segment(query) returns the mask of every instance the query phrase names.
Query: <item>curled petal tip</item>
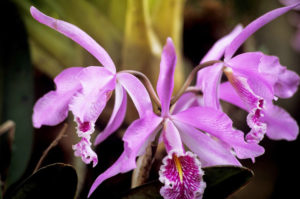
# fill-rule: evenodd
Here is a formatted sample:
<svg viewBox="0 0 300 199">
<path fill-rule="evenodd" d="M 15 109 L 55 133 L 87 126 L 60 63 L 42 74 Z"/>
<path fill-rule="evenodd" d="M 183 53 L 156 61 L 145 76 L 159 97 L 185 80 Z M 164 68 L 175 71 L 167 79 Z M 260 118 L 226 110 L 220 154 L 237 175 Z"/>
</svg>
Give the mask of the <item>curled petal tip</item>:
<svg viewBox="0 0 300 199">
<path fill-rule="evenodd" d="M 167 39 L 167 43 L 172 44 L 173 44 L 173 41 L 171 37 L 168 37 Z"/>
<path fill-rule="evenodd" d="M 98 158 L 96 153 L 91 149 L 91 144 L 88 138 L 82 138 L 80 142 L 75 145 L 72 146 L 72 147 L 74 151 L 75 156 L 80 157 L 84 163 L 89 164 L 92 162 L 93 162 L 93 167 L 95 167 L 96 166 L 98 162 Z"/>
</svg>

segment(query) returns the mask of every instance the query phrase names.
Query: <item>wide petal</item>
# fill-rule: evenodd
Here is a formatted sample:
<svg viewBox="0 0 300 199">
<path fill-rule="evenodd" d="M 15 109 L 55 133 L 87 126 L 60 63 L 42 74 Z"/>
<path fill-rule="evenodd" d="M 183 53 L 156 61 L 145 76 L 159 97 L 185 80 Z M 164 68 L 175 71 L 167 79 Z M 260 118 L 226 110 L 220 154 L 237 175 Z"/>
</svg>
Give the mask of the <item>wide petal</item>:
<svg viewBox="0 0 300 199">
<path fill-rule="evenodd" d="M 148 114 L 147 117 L 141 118 L 133 122 L 128 128 L 125 133 L 123 137 L 124 145 L 124 151 L 116 162 L 109 168 L 103 173 L 97 177 L 92 186 L 89 192 L 88 198 L 92 194 L 99 185 L 105 180 L 120 173 L 124 173 L 136 168 L 136 156 L 143 154 L 145 149 L 148 145 L 148 143 L 154 139 L 156 130 L 159 126 L 162 120 L 163 119 L 153 114 Z"/>
<path fill-rule="evenodd" d="M 120 84 L 118 84 L 116 85 L 115 94 L 115 102 L 113 111 L 109 121 L 107 125 L 103 131 L 99 133 L 95 140 L 95 145 L 99 144 L 114 132 L 118 129 L 124 120 L 126 111 L 127 101 L 127 96 L 124 90 Z"/>
<path fill-rule="evenodd" d="M 201 164 L 194 153 L 188 152 L 183 153 L 183 152 L 172 151 L 163 159 L 163 163 L 160 169 L 159 174 L 159 179 L 164 185 L 160 190 L 161 195 L 166 199 L 189 199 L 196 198 L 201 199 L 203 195 L 204 189 L 206 188 L 206 184 L 203 180 L 204 171 L 201 168 Z"/>
<path fill-rule="evenodd" d="M 207 67 L 199 71 L 197 76 L 197 80 L 196 87 L 200 88 L 203 93 L 203 98 L 204 106 L 211 107 L 218 109 L 220 109 L 219 96 L 219 86 L 223 71 L 223 64 L 221 63 L 219 64 L 214 64 L 213 66 Z"/>
<path fill-rule="evenodd" d="M 263 53 L 257 52 L 252 52 L 248 53 L 244 53 L 236 56 L 226 63 L 233 69 L 234 76 L 240 76 L 246 79 L 247 83 L 253 92 L 257 95 L 265 99 L 272 100 L 274 97 L 274 85 L 278 79 L 282 66 L 280 66 L 279 62 L 277 57 L 264 55 Z"/>
<path fill-rule="evenodd" d="M 161 102 L 162 110 L 162 116 L 166 116 L 169 112 L 170 100 L 171 100 L 174 84 L 174 74 L 176 63 L 176 54 L 174 45 L 170 37 L 169 39 L 168 37 L 166 45 L 164 46 L 161 58 L 160 68 L 160 72 L 157 84 L 157 92 Z"/>
<path fill-rule="evenodd" d="M 99 116 L 104 108 L 108 99 L 110 98 L 111 94 L 115 87 L 116 82 L 115 75 L 114 75 L 104 67 L 98 67 L 90 66 L 82 70 L 78 76 L 78 78 L 80 81 L 82 88 L 81 92 L 76 95 L 73 99 L 70 105 L 70 109 L 73 113 L 76 118 L 79 118 L 80 122 L 96 121 Z"/>
<path fill-rule="evenodd" d="M 235 90 L 231 84 L 229 83 L 231 82 L 225 82 L 220 85 L 220 99 L 221 99 L 234 105 L 242 109 L 247 111 L 248 110 L 247 107 Z"/>
<path fill-rule="evenodd" d="M 298 74 L 292 71 L 288 70 L 284 67 L 282 70 L 282 73 L 279 74 L 278 79 L 274 86 L 275 94 L 277 96 L 281 98 L 288 98 L 293 96 L 298 89 L 298 87 L 300 83 L 300 79 Z"/>
<path fill-rule="evenodd" d="M 228 116 L 222 112 L 208 107 L 192 107 L 188 109 L 175 115 L 172 115 L 172 119 L 192 126 L 206 132 L 215 137 L 226 143 L 233 148 L 238 158 L 242 159 L 247 158 L 251 158 L 256 157 L 264 153 L 264 149 L 256 143 L 249 143 L 245 142 L 244 138 L 244 134 L 240 131 L 233 129 L 232 122 Z"/>
<path fill-rule="evenodd" d="M 266 110 L 263 111 L 264 115 L 265 116 L 261 119 L 267 124 L 267 131 L 266 133 L 268 137 L 275 140 L 279 140 L 283 139 L 285 140 L 292 141 L 296 139 L 299 133 L 299 128 L 297 122 L 290 115 L 290 114 L 283 109 L 279 107 L 274 105 L 271 102 L 266 105 Z"/>
<path fill-rule="evenodd" d="M 73 67 L 63 70 L 54 80 L 56 87 L 56 91 L 51 91 L 39 99 L 34 106 L 33 110 L 33 114 L 32 118 L 34 127 L 39 128 L 43 125 L 49 125 L 51 126 L 56 125 L 61 122 L 67 117 L 69 109 L 68 106 L 71 100 L 75 93 L 81 89 L 80 83 L 77 77 L 83 68 L 79 67 Z"/>
<path fill-rule="evenodd" d="M 132 100 L 138 112 L 140 118 L 144 117 L 148 113 L 153 111 L 151 100 L 149 95 L 146 89 L 142 83 L 134 76 L 128 73 L 122 72 L 121 72 L 117 74 L 117 80 L 127 92 Z"/>
<path fill-rule="evenodd" d="M 228 61 L 235 53 L 242 44 L 254 33 L 263 26 L 268 23 L 292 9 L 298 6 L 300 4 L 298 3 L 293 5 L 276 9 L 269 12 L 260 17 L 253 21 L 243 29 L 243 31 L 237 36 L 235 38 L 227 48 L 226 47 L 225 54 L 225 61 Z"/>
<path fill-rule="evenodd" d="M 266 132 L 267 136 L 272 139 L 277 140 L 285 139 L 286 140 L 291 141 L 296 139 L 298 135 L 299 129 L 297 122 L 283 109 L 279 107 L 272 104 L 272 102 L 268 102 L 265 107 L 262 111 L 263 117 L 260 118 L 262 122 L 266 123 L 267 127 Z M 243 102 L 237 94 L 232 86 L 229 82 L 221 83 L 220 90 L 220 97 L 221 99 L 237 106 L 242 109 L 247 110 Z"/>
<path fill-rule="evenodd" d="M 217 60 L 221 59 L 224 54 L 226 48 L 232 41 L 243 29 L 242 25 L 239 24 L 227 35 L 218 40 L 207 53 L 200 62 L 201 63 L 202 63 L 213 60 Z"/>
<path fill-rule="evenodd" d="M 276 96 L 284 98 L 289 98 L 296 92 L 299 85 L 300 79 L 298 75 L 294 72 L 289 70 L 285 67 L 281 65 L 278 58 L 274 56 L 266 55 L 260 52 L 251 52 L 249 53 L 244 53 L 236 56 L 227 62 L 233 69 L 236 74 L 242 76 L 246 78 L 249 85 L 254 92 L 256 94 L 264 98 L 264 99 L 271 100 Z"/>
<path fill-rule="evenodd" d="M 266 100 L 260 96 L 256 95 L 250 87 L 247 81 L 247 78 L 234 74 L 234 73 L 231 68 L 226 68 L 225 71 L 226 76 L 237 93 L 246 106 L 249 113 L 247 117 L 247 123 L 248 125 L 251 129 L 249 133 L 247 134 L 246 138 L 248 142 L 256 142 L 256 143 L 260 142 L 263 138 L 266 132 L 266 124 L 260 120 L 262 116 L 263 118 L 262 109 L 264 108 Z"/>
<path fill-rule="evenodd" d="M 255 94 L 252 89 L 249 85 L 247 81 L 247 78 L 235 73 L 232 69 L 227 67 L 224 71 L 227 78 L 234 89 L 238 95 L 244 103 L 248 109 L 248 110 L 252 110 L 254 108 L 252 107 L 257 107 L 260 100 L 264 99 L 263 98 Z"/>
<path fill-rule="evenodd" d="M 90 53 L 105 67 L 109 70 L 114 73 L 116 72 L 116 69 L 114 64 L 112 60 L 106 51 L 93 39 L 87 34 L 79 28 L 67 22 L 61 20 L 55 19 L 44 14 L 35 8 L 36 7 L 31 6 L 30 10 L 32 17 L 41 23 L 46 25 L 55 30 L 63 34 L 67 37 L 71 39 L 87 50 Z"/>
<path fill-rule="evenodd" d="M 163 139 L 167 152 L 174 150 L 180 153 L 183 153 L 184 151 L 183 145 L 178 130 L 173 123 L 173 122 L 168 119 L 165 119 L 162 133 Z"/>
<path fill-rule="evenodd" d="M 162 118 L 157 116 L 153 113 L 149 113 L 146 117 L 136 120 L 129 126 L 124 135 L 123 138 L 125 148 L 128 153 L 128 156 L 133 156 L 135 157 L 144 153 L 144 151 L 150 142 L 154 140 L 155 136 L 156 131 L 157 133 L 157 128 L 160 128 L 160 125 L 163 119 Z"/>
<path fill-rule="evenodd" d="M 206 134 L 190 126 L 180 122 L 176 121 L 174 123 L 179 130 L 182 140 L 187 147 L 197 154 L 201 162 L 203 167 L 213 166 L 218 165 L 235 165 L 239 166 L 241 165 L 234 155 L 230 147 L 226 144 L 221 141 Z"/>
</svg>

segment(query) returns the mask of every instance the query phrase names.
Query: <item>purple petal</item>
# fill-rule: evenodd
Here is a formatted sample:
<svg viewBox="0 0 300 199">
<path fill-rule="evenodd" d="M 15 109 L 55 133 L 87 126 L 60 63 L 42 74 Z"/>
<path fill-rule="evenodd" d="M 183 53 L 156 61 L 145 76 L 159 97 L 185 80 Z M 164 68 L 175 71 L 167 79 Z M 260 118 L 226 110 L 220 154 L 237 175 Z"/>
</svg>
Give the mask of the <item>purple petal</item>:
<svg viewBox="0 0 300 199">
<path fill-rule="evenodd" d="M 224 72 L 228 79 L 231 84 L 238 95 L 242 100 L 245 104 L 248 109 L 249 110 L 250 110 L 254 107 L 257 107 L 257 105 L 262 98 L 261 97 L 256 95 L 250 87 L 247 81 L 247 78 L 239 75 L 236 75 L 234 71 L 232 71 L 232 69 L 227 67 L 224 71 Z"/>
<path fill-rule="evenodd" d="M 80 157 L 84 163 L 89 164 L 92 162 L 93 162 L 93 167 L 95 167 L 96 166 L 98 162 L 98 158 L 96 153 L 91 149 L 91 143 L 89 139 L 90 138 L 83 137 L 80 142 L 75 145 L 72 146 L 72 147 L 75 152 L 75 156 Z"/>
<path fill-rule="evenodd" d="M 243 133 L 237 130 L 233 130 L 232 122 L 228 116 L 220 111 L 216 110 L 212 108 L 204 107 L 193 107 L 184 111 L 172 116 L 173 119 L 186 124 L 194 127 L 206 132 L 215 137 L 226 143 L 231 147 L 233 147 L 236 153 L 238 158 L 242 159 L 247 158 L 251 158 L 256 157 L 264 153 L 264 149 L 260 146 L 254 143 L 247 143 L 245 142 Z"/>
<path fill-rule="evenodd" d="M 134 76 L 128 73 L 121 72 L 117 74 L 117 81 L 122 85 L 129 95 L 133 102 L 139 114 L 140 119 L 153 110 L 151 100 L 147 91 L 143 84 Z"/>
<path fill-rule="evenodd" d="M 163 164 L 160 169 L 159 174 L 160 175 L 159 180 L 165 185 L 161 188 L 160 192 L 164 199 L 183 199 L 202 198 L 203 192 L 206 187 L 206 183 L 203 181 L 203 177 L 204 173 L 201 168 L 201 164 L 197 158 L 194 154 L 190 152 L 182 153 L 175 151 L 171 151 L 163 160 Z"/>
<path fill-rule="evenodd" d="M 199 71 L 198 73 L 196 86 L 200 88 L 202 90 L 203 94 L 203 98 L 204 106 L 211 107 L 218 109 L 220 109 L 219 96 L 219 86 L 222 75 L 223 64 L 222 63 L 220 64 L 214 64 L 213 66 L 207 67 Z"/>
<path fill-rule="evenodd" d="M 201 96 L 197 96 L 195 93 L 191 92 L 186 92 L 188 93 L 185 93 L 178 99 L 174 105 L 173 111 L 172 109 L 171 112 L 173 114 L 175 114 L 184 110 L 185 110 L 194 105 L 195 102 L 197 102 L 197 98 Z"/>
<path fill-rule="evenodd" d="M 116 162 L 109 168 L 103 173 L 97 177 L 92 186 L 89 192 L 88 198 L 92 194 L 97 187 L 105 180 L 120 173 L 124 173 L 136 168 L 136 156 L 143 154 L 145 149 L 150 141 L 155 138 L 156 129 L 159 125 L 163 119 L 153 114 L 148 114 L 147 117 L 142 118 L 134 121 L 128 128 L 125 133 L 123 137 L 124 145 L 124 151 Z"/>
<path fill-rule="evenodd" d="M 257 107 L 256 107 L 249 111 L 249 113 L 247 116 L 247 123 L 250 128 L 251 128 L 250 132 L 246 135 L 246 138 L 247 142 L 258 143 L 263 139 L 265 134 L 267 130 L 267 124 L 263 122 L 262 121 L 262 117 L 264 116 L 262 113 L 263 109 L 265 106 L 265 101 L 262 99 L 260 99 L 258 103 Z"/>
<path fill-rule="evenodd" d="M 168 119 L 166 119 L 164 123 L 164 127 L 162 133 L 163 139 L 167 152 L 169 152 L 172 150 L 174 150 L 180 153 L 183 153 L 184 151 L 183 145 L 178 131 L 177 129 L 172 122 Z"/>
<path fill-rule="evenodd" d="M 75 121 L 77 125 L 76 130 L 77 128 L 77 130 L 76 134 L 77 133 L 79 137 L 85 137 L 89 138 L 90 135 L 94 132 L 95 128 L 94 129 L 95 123 L 94 121 L 90 122 L 91 121 L 83 122 L 77 117 L 75 117 L 74 120 Z"/>
<path fill-rule="evenodd" d="M 91 195 L 96 189 L 103 181 L 116 175 L 120 173 L 125 173 L 135 168 L 136 167 L 135 163 L 133 164 L 132 164 L 135 160 L 135 156 L 133 161 L 132 157 L 128 157 L 125 151 L 124 151 L 116 162 L 104 172 L 102 174 L 98 176 L 91 187 L 89 191 L 88 197 L 92 196 Z"/>
<path fill-rule="evenodd" d="M 257 143 L 263 139 L 264 135 L 266 132 L 266 124 L 262 122 L 260 120 L 263 115 L 262 115 L 261 111 L 264 107 L 265 103 L 265 101 L 262 97 L 258 96 L 253 92 L 248 83 L 246 78 L 241 76 L 235 75 L 232 70 L 231 68 L 226 68 L 224 71 L 227 77 L 231 84 L 232 85 L 239 96 L 245 104 L 249 113 L 247 117 L 247 123 L 251 129 L 246 138 L 248 142 L 255 142 Z M 271 99 L 273 98 L 272 96 Z"/>
<path fill-rule="evenodd" d="M 201 61 L 200 63 L 202 63 L 213 60 L 219 60 L 223 56 L 225 49 L 232 41 L 243 29 L 242 25 L 237 25 L 229 34 L 223 37 L 216 42 L 204 57 Z"/>
<path fill-rule="evenodd" d="M 290 6 L 279 8 L 271 11 L 258 18 L 245 27 L 243 31 L 237 36 L 235 38 L 227 48 L 226 47 L 225 54 L 225 61 L 228 61 L 234 54 L 243 43 L 255 32 L 263 26 L 268 23 L 292 9 L 298 6 L 299 4 L 298 2 L 298 4 Z"/>
<path fill-rule="evenodd" d="M 297 122 L 283 109 L 279 107 L 272 104 L 272 102 L 268 102 L 262 111 L 263 117 L 261 117 L 261 122 L 267 123 L 267 128 L 266 133 L 269 138 L 276 140 L 284 139 L 287 140 L 295 140 L 297 136 L 299 131 Z M 229 82 L 227 82 L 220 85 L 220 98 L 241 108 L 247 110 L 243 102 L 239 97 Z"/>
<path fill-rule="evenodd" d="M 221 99 L 237 106 L 244 110 L 249 111 L 249 113 L 247 117 L 247 123 L 251 129 L 246 138 L 248 142 L 255 142 L 257 143 L 262 140 L 267 130 L 267 125 L 264 121 L 264 111 L 266 101 L 262 99 L 258 99 L 256 106 L 254 106 L 250 109 L 249 109 L 241 98 L 236 92 L 232 85 L 228 82 L 221 84 L 220 89 L 220 97 Z"/>
<path fill-rule="evenodd" d="M 274 88 L 273 90 L 274 85 L 277 80 L 282 67 L 280 65 L 277 57 L 264 55 L 263 53 L 257 52 L 252 52 L 250 53 L 245 53 L 238 55 L 232 59 L 228 61 L 228 65 L 232 68 L 235 76 L 240 76 L 246 79 L 249 86 L 254 93 L 262 98 L 272 100 L 274 97 Z"/>
<path fill-rule="evenodd" d="M 105 106 L 107 101 L 110 97 L 112 91 L 114 90 L 116 82 L 115 76 L 109 71 L 105 68 L 101 67 L 96 67 L 92 66 L 83 69 L 78 76 L 78 78 L 80 81 L 82 88 L 81 92 L 76 95 L 69 106 L 75 117 L 80 119 L 81 122 L 86 122 L 93 121 L 95 122 L 101 113 Z"/>
<path fill-rule="evenodd" d="M 83 31 L 77 27 L 69 23 L 59 20 L 55 19 L 44 14 L 35 8 L 35 7 L 31 6 L 30 10 L 32 17 L 41 23 L 48 26 L 53 29 L 63 34 L 67 37 L 71 39 L 87 50 L 89 52 L 96 58 L 97 58 L 100 63 L 109 70 L 114 73 L 116 72 L 115 66 L 112 60 L 106 51 L 93 39 Z"/>
<path fill-rule="evenodd" d="M 239 166 L 241 165 L 232 152 L 230 148 L 226 144 L 221 141 L 214 138 L 188 125 L 179 122 L 175 122 L 176 127 L 179 129 L 181 137 L 186 146 L 198 155 L 203 167 L 213 166 L 218 165 L 235 165 Z"/>
<path fill-rule="evenodd" d="M 239 95 L 238 95 L 233 87 L 230 83 L 231 82 L 225 82 L 220 85 L 220 99 L 221 99 L 234 105 L 244 110 L 248 110 L 245 104 L 241 99 Z"/>
<path fill-rule="evenodd" d="M 147 147 L 148 143 L 154 140 L 156 131 L 162 121 L 162 118 L 157 116 L 153 113 L 149 113 L 146 117 L 136 120 L 129 126 L 124 135 L 123 138 L 124 143 L 126 151 L 128 152 L 128 156 L 133 156 L 135 157 L 144 153 L 144 149 Z"/>
<path fill-rule="evenodd" d="M 264 116 L 262 119 L 267 125 L 267 136 L 272 139 L 277 140 L 286 139 L 284 140 L 292 141 L 296 139 L 298 135 L 299 131 L 299 128 L 297 122 L 290 116 L 288 112 L 281 108 L 272 104 L 272 102 L 271 102 L 266 105 L 266 110 L 264 110 Z"/>
<path fill-rule="evenodd" d="M 34 127 L 39 128 L 43 125 L 52 125 L 50 126 L 56 125 L 61 122 L 67 117 L 69 108 L 67 108 L 72 98 L 77 91 L 81 89 L 80 83 L 77 78 L 78 75 L 83 68 L 79 67 L 74 67 L 63 70 L 54 80 L 56 87 L 56 91 L 51 91 L 38 100 L 34 106 L 33 110 L 33 114 L 32 118 Z"/>
<path fill-rule="evenodd" d="M 109 121 L 105 129 L 101 132 L 100 132 L 95 140 L 95 145 L 99 144 L 114 132 L 119 128 L 123 121 L 125 117 L 127 101 L 127 96 L 124 90 L 120 84 L 118 84 L 116 85 L 115 94 L 115 102 L 113 111 Z"/>
<path fill-rule="evenodd" d="M 166 45 L 164 47 L 161 58 L 160 68 L 160 72 L 157 84 L 157 92 L 161 102 L 162 112 L 161 111 L 162 116 L 168 115 L 169 111 L 170 102 L 173 90 L 174 84 L 174 74 L 176 63 L 176 54 L 174 45 L 170 37 L 169 39 L 168 37 Z"/>
<path fill-rule="evenodd" d="M 282 73 L 279 74 L 278 79 L 274 86 L 275 91 L 275 95 L 282 98 L 288 98 L 294 95 L 294 94 L 297 90 L 300 83 L 300 79 L 298 74 L 285 68 L 283 68 Z"/>
<path fill-rule="evenodd" d="M 247 82 L 255 94 L 256 94 L 266 99 L 271 100 L 274 98 L 274 94 L 279 97 L 287 98 L 292 96 L 296 92 L 300 82 L 299 77 L 295 72 L 288 70 L 283 66 L 279 63 L 279 59 L 274 56 L 269 56 L 259 52 L 252 52 L 250 53 L 244 53 L 239 55 L 228 61 L 228 63 L 233 69 L 236 74 L 247 78 Z"/>
</svg>

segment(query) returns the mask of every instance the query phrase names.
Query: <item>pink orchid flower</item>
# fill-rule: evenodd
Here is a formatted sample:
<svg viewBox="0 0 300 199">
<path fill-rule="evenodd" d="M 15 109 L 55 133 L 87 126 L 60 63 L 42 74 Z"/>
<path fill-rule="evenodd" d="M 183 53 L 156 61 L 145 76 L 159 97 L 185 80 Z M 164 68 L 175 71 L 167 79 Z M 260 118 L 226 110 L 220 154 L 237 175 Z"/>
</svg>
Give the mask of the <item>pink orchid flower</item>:
<svg viewBox="0 0 300 199">
<path fill-rule="evenodd" d="M 256 157 L 264 153 L 264 149 L 255 143 L 249 143 L 245 142 L 243 133 L 232 128 L 232 122 L 229 117 L 222 112 L 213 108 L 196 106 L 182 111 L 177 111 L 170 108 L 170 104 L 174 83 L 174 74 L 176 63 L 176 55 L 174 46 L 172 41 L 169 37 L 162 53 L 160 67 L 160 72 L 157 84 L 157 91 L 161 104 L 161 113 L 159 116 L 151 112 L 143 117 L 133 122 L 128 128 L 123 136 L 124 146 L 124 151 L 116 162 L 102 174 L 97 177 L 90 190 L 89 197 L 101 183 L 105 180 L 120 173 L 128 172 L 136 167 L 136 157 L 142 155 L 149 143 L 153 141 L 158 134 L 165 145 L 168 155 L 163 160 L 163 165 L 160 171 L 160 181 L 165 184 L 161 189 L 160 193 L 165 199 L 194 198 L 196 197 L 201 198 L 206 185 L 202 178 L 203 172 L 201 166 L 224 165 L 241 165 L 236 157 L 241 158 L 251 158 Z M 184 144 L 194 153 L 184 150 L 183 144 Z"/>
<path fill-rule="evenodd" d="M 242 30 L 242 26 L 237 26 L 231 33 L 217 42 L 211 49 L 201 62 L 212 60 L 219 60 L 224 54 L 224 63 L 214 65 L 206 68 L 198 72 L 198 76 L 196 86 L 202 90 L 203 96 L 200 102 L 206 106 L 221 109 L 219 99 L 229 102 L 249 112 L 247 119 L 248 126 L 251 128 L 245 139 L 249 142 L 259 143 L 266 133 L 269 138 L 277 140 L 280 139 L 295 140 L 298 134 L 299 130 L 297 123 L 285 110 L 273 104 L 273 100 L 279 98 L 289 98 L 296 92 L 300 81 L 299 76 L 294 72 L 281 65 L 277 57 L 266 55 L 260 52 L 252 52 L 244 53 L 234 56 L 237 50 L 247 39 L 251 35 L 263 26 L 281 15 L 298 6 L 299 3 L 295 5 L 279 8 L 269 12 L 255 20 Z M 220 84 L 220 80 L 223 72 L 224 72 L 229 81 Z M 183 101 L 191 104 L 195 103 L 196 97 L 188 101 L 183 99 Z"/>
<path fill-rule="evenodd" d="M 134 76 L 128 73 L 122 72 L 117 73 L 114 63 L 108 54 L 99 44 L 83 31 L 77 27 L 69 23 L 49 17 L 39 11 L 33 6 L 30 10 L 32 15 L 36 20 L 65 35 L 80 45 L 95 57 L 103 66 L 75 67 L 68 68 L 61 72 L 54 80 L 56 87 L 56 91 L 51 91 L 46 94 L 37 101 L 34 107 L 33 118 L 34 127 L 39 128 L 43 125 L 56 125 L 63 121 L 67 116 L 69 110 L 73 113 L 75 122 L 77 123 L 77 133 L 81 140 L 78 144 L 74 145 L 75 155 L 81 157 L 86 164 L 93 162 L 93 166 L 96 166 L 98 159 L 96 154 L 91 147 L 90 136 L 94 131 L 94 127 L 95 123 L 105 106 L 113 91 L 115 90 L 115 103 L 112 115 L 105 129 L 97 137 L 95 143 L 99 144 L 110 135 L 119 128 L 124 119 L 126 110 L 127 98 L 126 91 L 134 102 L 140 117 L 144 117 L 150 109 L 152 111 L 152 104 L 148 94 L 142 83 Z"/>
</svg>

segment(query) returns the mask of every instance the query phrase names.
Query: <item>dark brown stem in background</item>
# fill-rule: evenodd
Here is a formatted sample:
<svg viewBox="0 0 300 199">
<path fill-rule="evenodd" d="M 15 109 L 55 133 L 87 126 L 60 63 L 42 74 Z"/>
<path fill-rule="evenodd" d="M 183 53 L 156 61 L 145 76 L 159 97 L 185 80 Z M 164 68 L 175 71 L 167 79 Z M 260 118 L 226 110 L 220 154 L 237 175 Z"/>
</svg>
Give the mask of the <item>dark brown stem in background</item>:
<svg viewBox="0 0 300 199">
<path fill-rule="evenodd" d="M 34 173 L 39 169 L 42 163 L 46 156 L 52 148 L 56 146 L 64 135 L 67 129 L 68 125 L 68 124 L 65 123 L 57 137 L 55 139 L 43 153 L 33 172 Z"/>
<path fill-rule="evenodd" d="M 136 164 L 137 166 L 132 175 L 131 188 L 134 188 L 139 186 L 145 183 L 149 177 L 150 172 L 152 165 L 154 161 L 154 157 L 156 152 L 157 146 L 153 147 L 151 143 L 150 143 L 145 150 L 145 153 L 139 157 Z"/>
<path fill-rule="evenodd" d="M 124 72 L 129 73 L 135 76 L 141 80 L 148 91 L 155 104 L 160 108 L 161 108 L 161 104 L 159 99 L 150 81 L 147 77 L 147 76 L 140 72 L 133 70 L 124 70 L 120 72 Z"/>
<path fill-rule="evenodd" d="M 211 61 L 205 62 L 196 66 L 191 72 L 183 85 L 179 91 L 176 96 L 174 96 L 171 100 L 171 105 L 175 103 L 182 95 L 190 85 L 197 74 L 198 71 L 203 68 L 206 67 L 210 66 L 216 63 L 222 63 L 222 61 L 218 60 L 215 60 Z"/>
<path fill-rule="evenodd" d="M 16 125 L 13 120 L 9 120 L 0 125 L 0 136 L 4 134 L 6 132 L 8 132 L 8 141 L 10 149 L 12 150 L 12 147 L 15 135 L 15 129 Z"/>
</svg>

